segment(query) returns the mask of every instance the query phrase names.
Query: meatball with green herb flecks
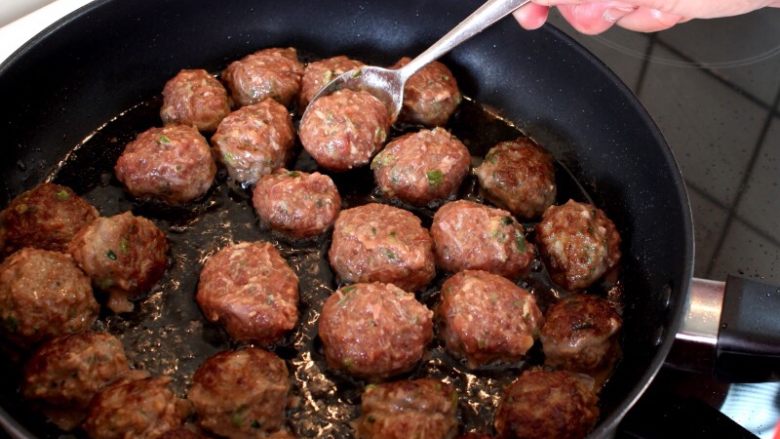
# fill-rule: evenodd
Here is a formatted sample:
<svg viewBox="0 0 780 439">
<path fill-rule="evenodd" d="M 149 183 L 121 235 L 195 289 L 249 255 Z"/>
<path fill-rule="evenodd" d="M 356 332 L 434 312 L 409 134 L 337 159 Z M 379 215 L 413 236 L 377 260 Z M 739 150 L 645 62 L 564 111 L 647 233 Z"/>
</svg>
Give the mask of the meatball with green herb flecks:
<svg viewBox="0 0 780 439">
<path fill-rule="evenodd" d="M 202 131 L 213 131 L 224 117 L 230 112 L 230 102 L 227 92 L 221 83 L 204 69 L 183 69 L 166 83 L 162 92 L 163 102 L 160 112 L 161 119 L 166 124 L 181 124 L 195 127 Z"/>
<path fill-rule="evenodd" d="M 250 54 L 239 60 L 233 62 L 222 72 L 222 78 L 226 83 L 231 92 L 234 101 L 239 105 L 244 106 L 254 104 L 270 98 L 285 106 L 289 106 L 294 101 L 301 89 L 301 81 L 304 70 L 303 64 L 298 60 L 296 48 L 268 48 Z"/>
<path fill-rule="evenodd" d="M 364 65 L 361 61 L 354 60 L 342 55 L 321 60 L 310 63 L 306 66 L 303 77 L 301 91 L 299 101 L 299 111 L 303 111 L 314 96 L 327 84 L 340 75 L 351 70 L 362 67 Z"/>
<path fill-rule="evenodd" d="M 456 80 L 449 69 L 442 62 L 434 61 L 425 66 L 409 78 L 404 87 L 404 100 L 399 119 L 409 123 L 421 124 L 427 126 L 440 126 L 445 125 L 460 103 L 462 99 Z M 408 57 L 404 57 L 395 64 L 393 68 L 403 67 L 412 60 Z"/>
</svg>

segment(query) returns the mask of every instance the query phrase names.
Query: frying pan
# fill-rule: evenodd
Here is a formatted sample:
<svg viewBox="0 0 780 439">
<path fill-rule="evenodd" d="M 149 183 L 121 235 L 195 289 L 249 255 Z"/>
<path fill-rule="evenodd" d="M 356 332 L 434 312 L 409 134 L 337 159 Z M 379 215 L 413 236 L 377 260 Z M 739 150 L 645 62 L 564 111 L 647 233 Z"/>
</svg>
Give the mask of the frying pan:
<svg viewBox="0 0 780 439">
<path fill-rule="evenodd" d="M 160 93 L 163 84 L 181 68 L 201 67 L 217 72 L 231 61 L 262 47 L 289 46 L 324 57 L 345 53 L 373 64 L 387 65 L 404 55 L 418 53 L 478 6 L 479 1 L 407 0 L 377 2 L 350 0 L 335 2 L 300 0 L 283 2 L 252 0 L 99 0 L 73 13 L 35 37 L 0 66 L 0 119 L 3 125 L 0 202 L 3 206 L 14 196 L 42 181 L 75 146 L 119 113 Z M 564 164 L 617 226 L 623 238 L 624 334 L 623 359 L 601 396 L 603 417 L 591 436 L 608 436 L 650 383 L 663 364 L 690 304 L 688 296 L 692 273 L 693 247 L 691 216 L 681 174 L 668 146 L 648 115 L 628 89 L 604 65 L 561 32 L 549 26 L 534 32 L 524 32 L 512 20 L 504 20 L 449 54 L 443 61 L 452 68 L 464 93 L 493 108 L 547 148 Z M 0 388 L 1 423 L 17 437 L 30 437 L 45 430 L 16 406 L 13 382 Z M 82 169 L 85 180 L 94 170 L 86 159 Z"/>
</svg>

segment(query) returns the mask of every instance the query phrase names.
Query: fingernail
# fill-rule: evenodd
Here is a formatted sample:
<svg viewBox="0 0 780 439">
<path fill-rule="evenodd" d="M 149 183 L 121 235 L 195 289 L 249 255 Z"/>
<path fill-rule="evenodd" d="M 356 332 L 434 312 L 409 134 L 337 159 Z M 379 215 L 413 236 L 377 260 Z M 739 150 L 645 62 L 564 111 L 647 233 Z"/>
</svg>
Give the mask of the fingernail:
<svg viewBox="0 0 780 439">
<path fill-rule="evenodd" d="M 605 21 L 612 23 L 616 23 L 620 19 L 629 13 L 633 11 L 633 9 L 627 8 L 610 8 L 605 10 L 602 16 Z"/>
</svg>

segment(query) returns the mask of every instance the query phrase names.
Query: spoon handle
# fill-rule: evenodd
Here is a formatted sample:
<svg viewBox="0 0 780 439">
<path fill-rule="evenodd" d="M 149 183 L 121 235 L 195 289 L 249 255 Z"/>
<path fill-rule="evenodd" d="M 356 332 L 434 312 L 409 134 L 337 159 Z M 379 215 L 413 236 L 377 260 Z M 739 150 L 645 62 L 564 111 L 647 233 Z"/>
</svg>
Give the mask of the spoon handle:
<svg viewBox="0 0 780 439">
<path fill-rule="evenodd" d="M 530 2 L 530 0 L 489 0 L 430 47 L 411 61 L 399 71 L 403 82 L 425 65 L 437 59 L 457 46 L 477 34 L 520 7 Z"/>
</svg>

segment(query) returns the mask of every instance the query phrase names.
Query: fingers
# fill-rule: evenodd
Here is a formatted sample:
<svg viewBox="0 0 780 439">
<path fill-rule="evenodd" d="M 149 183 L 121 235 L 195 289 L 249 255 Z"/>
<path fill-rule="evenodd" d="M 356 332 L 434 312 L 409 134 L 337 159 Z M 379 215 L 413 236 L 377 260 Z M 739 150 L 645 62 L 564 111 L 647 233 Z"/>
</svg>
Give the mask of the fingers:
<svg viewBox="0 0 780 439">
<path fill-rule="evenodd" d="M 644 7 L 640 7 L 635 11 L 621 17 L 617 22 L 618 25 L 629 30 L 641 32 L 658 32 L 672 27 L 677 24 L 687 20 L 678 15 L 662 12 L 658 10 Z"/>
<path fill-rule="evenodd" d="M 548 7 L 539 5 L 534 3 L 530 3 L 513 12 L 515 18 L 521 26 L 527 30 L 534 30 L 540 28 L 546 21 L 548 17 L 549 9 Z"/>
<path fill-rule="evenodd" d="M 601 33 L 607 30 L 624 17 L 634 12 L 636 8 L 630 5 L 618 2 L 600 2 L 596 3 L 591 3 L 575 5 L 561 5 L 558 8 L 564 18 L 578 31 L 584 34 L 593 35 Z"/>
</svg>

